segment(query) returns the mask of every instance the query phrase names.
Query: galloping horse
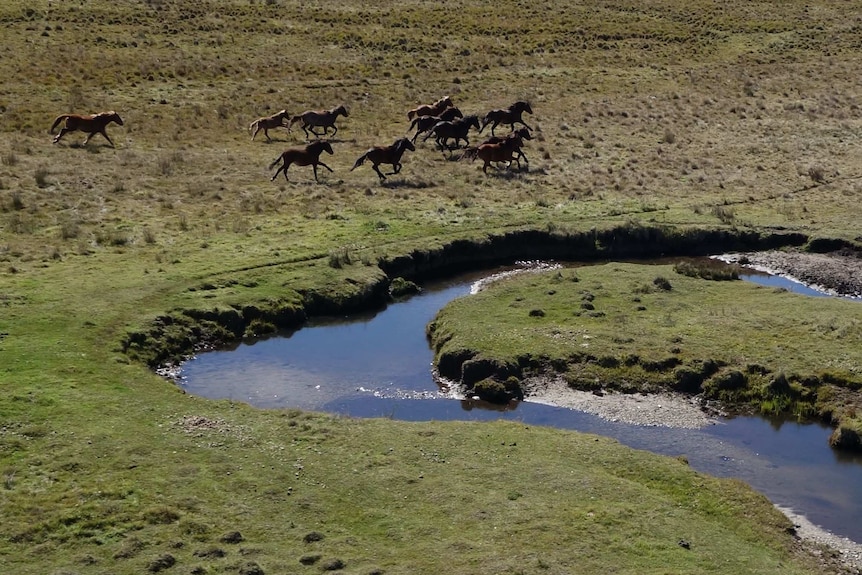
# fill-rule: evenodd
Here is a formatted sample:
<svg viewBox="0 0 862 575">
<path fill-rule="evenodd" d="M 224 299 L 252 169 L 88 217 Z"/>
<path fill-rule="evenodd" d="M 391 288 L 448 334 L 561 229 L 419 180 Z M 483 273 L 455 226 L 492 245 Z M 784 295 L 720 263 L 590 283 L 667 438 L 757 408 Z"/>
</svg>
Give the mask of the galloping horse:
<svg viewBox="0 0 862 575">
<path fill-rule="evenodd" d="M 523 144 L 522 139 L 517 135 L 512 135 L 497 143 L 483 144 L 477 147 L 467 149 L 461 159 L 466 159 L 474 160 L 478 157 L 484 161 L 483 172 L 487 174 L 487 167 L 493 162 L 507 162 L 507 168 L 514 158 L 515 150 L 519 149 Z"/>
<path fill-rule="evenodd" d="M 311 165 L 313 168 L 315 181 L 318 181 L 317 168 L 318 165 L 322 166 L 331 172 L 334 171 L 319 159 L 322 152 L 325 151 L 331 155 L 333 152 L 330 142 L 318 140 L 311 143 L 303 147 L 287 149 L 269 165 L 269 169 L 273 169 L 281 160 L 283 163 L 276 171 L 270 180 L 273 181 L 278 176 L 279 172 L 283 171 L 285 179 L 288 182 L 288 169 L 291 164 L 295 164 L 299 166 L 306 166 Z"/>
<path fill-rule="evenodd" d="M 445 96 L 433 104 L 429 105 L 421 105 L 413 109 L 408 111 L 407 116 L 410 121 L 415 117 L 424 116 L 434 116 L 439 115 L 447 108 L 453 106 L 450 96 Z"/>
<path fill-rule="evenodd" d="M 458 147 L 460 140 L 464 140 L 465 145 L 469 146 L 469 141 L 467 135 L 471 127 L 475 127 L 478 131 L 480 129 L 479 120 L 476 115 L 470 115 L 450 121 L 441 121 L 434 125 L 423 141 L 434 135 L 437 144 L 441 149 L 447 149 L 451 150 Z M 455 140 L 454 147 L 449 147 L 447 141 L 451 138 Z"/>
<path fill-rule="evenodd" d="M 121 126 L 125 123 L 115 111 L 109 111 L 91 115 L 64 114 L 57 117 L 51 127 L 50 131 L 53 135 L 54 130 L 61 122 L 65 121 L 63 128 L 60 131 L 53 139 L 53 143 L 57 143 L 66 133 L 74 131 L 81 131 L 89 134 L 84 141 L 85 146 L 92 136 L 97 133 L 102 134 L 113 148 L 114 144 L 107 134 L 105 128 L 109 123 L 114 122 Z"/>
<path fill-rule="evenodd" d="M 517 137 L 522 140 L 531 140 L 532 138 L 530 131 L 527 127 L 522 127 L 504 136 L 493 136 L 484 141 L 483 144 L 496 144 L 505 142 L 507 140 Z M 529 163 L 529 161 L 519 144 L 513 151 L 513 159 L 517 162 L 519 170 L 521 168 L 520 159 L 523 158 L 525 163 Z"/>
<path fill-rule="evenodd" d="M 435 124 L 441 121 L 450 121 L 459 118 L 463 118 L 463 113 L 456 107 L 452 106 L 445 109 L 440 115 L 434 116 L 418 116 L 414 118 L 408 130 L 417 129 L 412 139 L 414 145 L 419 135 L 432 129 Z"/>
<path fill-rule="evenodd" d="M 510 125 L 514 131 L 514 124 L 519 123 L 531 129 L 522 119 L 522 113 L 525 112 L 532 114 L 533 112 L 529 103 L 525 101 L 518 101 L 504 109 L 498 109 L 492 110 L 485 115 L 480 132 L 489 124 L 491 124 L 491 134 L 494 135 L 494 129 L 500 124 Z"/>
<path fill-rule="evenodd" d="M 398 174 L 402 166 L 400 161 L 404 152 L 408 150 L 415 151 L 415 147 L 409 138 L 402 137 L 389 146 L 378 146 L 370 148 L 361 156 L 356 161 L 351 170 L 352 171 L 361 165 L 367 160 L 372 161 L 372 167 L 377 173 L 381 181 L 385 180 L 386 176 L 377 168 L 381 164 L 389 164 L 393 166 L 393 171 L 388 175 L 393 175 Z"/>
<path fill-rule="evenodd" d="M 307 140 L 309 137 L 309 131 L 317 137 L 326 136 L 330 127 L 334 129 L 332 136 L 335 136 L 338 130 L 334 123 L 339 115 L 348 116 L 348 112 L 344 105 L 341 105 L 328 111 L 306 111 L 301 114 L 293 116 L 288 123 L 288 132 L 290 132 L 291 126 L 297 122 L 301 122 L 301 126 L 306 135 Z M 322 134 L 317 133 L 314 129 L 316 127 L 321 127 L 325 129 Z"/>
<path fill-rule="evenodd" d="M 249 127 L 250 133 L 253 129 L 252 142 L 261 129 L 262 129 L 268 141 L 272 141 L 268 134 L 268 130 L 283 127 L 287 127 L 286 121 L 288 121 L 290 117 L 287 110 L 281 110 L 275 114 L 267 117 L 261 117 L 251 123 Z"/>
</svg>

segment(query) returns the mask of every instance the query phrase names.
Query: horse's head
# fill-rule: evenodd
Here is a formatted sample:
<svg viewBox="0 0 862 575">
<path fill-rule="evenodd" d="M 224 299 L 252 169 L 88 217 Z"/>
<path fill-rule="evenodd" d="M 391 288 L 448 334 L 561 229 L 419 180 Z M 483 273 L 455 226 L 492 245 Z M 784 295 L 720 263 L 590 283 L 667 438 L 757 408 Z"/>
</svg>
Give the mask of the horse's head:
<svg viewBox="0 0 862 575">
<path fill-rule="evenodd" d="M 109 111 L 102 114 L 108 121 L 112 121 L 116 123 L 121 126 L 125 124 L 122 119 L 117 112 L 113 111 Z"/>
<path fill-rule="evenodd" d="M 481 132 L 482 127 L 483 127 L 480 123 L 478 116 L 474 114 L 472 114 L 461 118 L 461 121 L 469 127 L 474 127 Z"/>
<path fill-rule="evenodd" d="M 435 105 L 437 107 L 452 107 L 453 103 L 450 96 L 447 95 L 440 99 Z"/>
<path fill-rule="evenodd" d="M 322 143 L 321 150 L 326 152 L 331 155 L 334 153 L 331 144 L 327 141 L 323 141 Z"/>
<path fill-rule="evenodd" d="M 463 114 L 459 108 L 453 106 L 450 106 L 443 111 L 440 115 L 440 119 L 445 120 L 451 120 L 457 118 L 464 118 Z"/>
<path fill-rule="evenodd" d="M 286 109 L 281 109 L 274 117 L 282 119 L 289 118 L 289 114 L 287 110 Z"/>
<path fill-rule="evenodd" d="M 513 134 L 519 137 L 524 140 L 531 140 L 532 138 L 529 127 L 524 126 L 513 132 Z"/>
<path fill-rule="evenodd" d="M 532 114 L 533 112 L 530 105 L 528 101 L 516 101 L 511 107 L 510 105 L 510 110 L 514 112 L 526 112 Z"/>
<path fill-rule="evenodd" d="M 401 138 L 395 142 L 395 148 L 402 151 L 406 150 L 415 151 L 415 146 L 409 138 L 403 137 L 405 138 Z"/>
<path fill-rule="evenodd" d="M 348 117 L 348 112 L 345 106 L 343 105 L 339 105 L 334 111 L 336 115 L 336 116 L 340 114 L 346 117 Z"/>
</svg>

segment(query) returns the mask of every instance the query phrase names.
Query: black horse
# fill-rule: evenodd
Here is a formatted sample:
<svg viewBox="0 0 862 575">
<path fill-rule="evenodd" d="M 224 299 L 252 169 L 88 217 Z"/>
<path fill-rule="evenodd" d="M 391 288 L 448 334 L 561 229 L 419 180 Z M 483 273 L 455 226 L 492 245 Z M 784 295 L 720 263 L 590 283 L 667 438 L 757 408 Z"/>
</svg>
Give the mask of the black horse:
<svg viewBox="0 0 862 575">
<path fill-rule="evenodd" d="M 475 115 L 469 115 L 464 117 L 449 121 L 441 121 L 434 125 L 422 141 L 425 141 L 433 135 L 437 144 L 441 150 L 446 149 L 450 150 L 457 149 L 461 140 L 464 140 L 465 146 L 469 146 L 468 132 L 472 126 L 480 130 L 479 118 Z M 448 139 L 454 139 L 454 146 L 448 146 Z"/>
<path fill-rule="evenodd" d="M 532 114 L 533 112 L 529 103 L 525 101 L 518 101 L 504 109 L 496 109 L 489 112 L 484 116 L 480 132 L 488 125 L 491 124 L 491 134 L 494 135 L 494 130 L 499 124 L 509 125 L 514 131 L 514 124 L 519 123 L 530 129 L 533 129 L 525 123 L 522 118 L 522 114 L 525 112 Z"/>
<path fill-rule="evenodd" d="M 369 149 L 361 156 L 357 159 L 351 170 L 352 171 L 363 164 L 367 160 L 372 161 L 372 167 L 378 175 L 381 181 L 386 180 L 386 175 L 381 172 L 378 166 L 381 164 L 388 164 L 393 166 L 393 171 L 388 175 L 394 175 L 400 172 L 402 165 L 400 160 L 404 152 L 408 150 L 415 151 L 415 147 L 409 138 L 402 137 L 389 146 L 376 146 Z"/>
<path fill-rule="evenodd" d="M 411 140 L 415 144 L 416 140 L 420 134 L 427 132 L 433 128 L 439 121 L 451 121 L 459 118 L 463 118 L 463 113 L 456 107 L 447 107 L 440 115 L 434 116 L 418 116 L 414 118 L 407 132 L 415 128 L 417 130 Z"/>
</svg>

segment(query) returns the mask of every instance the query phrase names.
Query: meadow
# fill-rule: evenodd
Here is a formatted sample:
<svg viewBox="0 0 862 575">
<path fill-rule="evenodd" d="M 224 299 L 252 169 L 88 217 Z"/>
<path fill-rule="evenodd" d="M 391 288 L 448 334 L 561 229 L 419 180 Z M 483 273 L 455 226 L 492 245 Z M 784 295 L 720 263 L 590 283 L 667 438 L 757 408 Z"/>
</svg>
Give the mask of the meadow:
<svg viewBox="0 0 862 575">
<path fill-rule="evenodd" d="M 135 334 L 162 333 L 171 349 L 188 351 L 200 323 L 180 326 L 175 318 L 256 317 L 263 308 L 299 321 L 309 313 L 346 310 L 391 280 L 380 266 L 419 251 L 458 246 L 480 252 L 490 237 L 521 232 L 555 235 L 651 229 L 782 235 L 859 244 L 860 16 L 838 0 L 763 2 L 594 1 L 412 2 L 105 0 L 9 0 L 0 5 L 0 467 L 0 563 L 16 574 L 138 573 L 423 572 L 739 572 L 812 573 L 841 570 L 829 553 L 813 555 L 800 548 L 788 520 L 744 484 L 703 477 L 679 461 L 627 450 L 603 438 L 502 423 L 487 425 L 362 421 L 297 411 L 271 412 L 190 397 L 152 371 L 146 349 L 129 348 Z M 466 113 L 482 114 L 524 98 L 532 104 L 528 171 L 481 170 L 481 164 L 458 161 L 424 141 L 404 156 L 402 173 L 382 184 L 369 166 L 349 171 L 363 151 L 405 135 L 408 110 L 446 95 Z M 300 129 L 250 141 L 249 123 L 279 110 L 329 109 L 341 104 L 349 108 L 317 184 L 308 168 L 291 168 L 290 181 L 270 181 L 269 164 L 287 147 L 306 143 Z M 106 128 L 116 146 L 72 132 L 55 145 L 48 129 L 59 114 L 117 110 L 125 124 Z"/>
</svg>

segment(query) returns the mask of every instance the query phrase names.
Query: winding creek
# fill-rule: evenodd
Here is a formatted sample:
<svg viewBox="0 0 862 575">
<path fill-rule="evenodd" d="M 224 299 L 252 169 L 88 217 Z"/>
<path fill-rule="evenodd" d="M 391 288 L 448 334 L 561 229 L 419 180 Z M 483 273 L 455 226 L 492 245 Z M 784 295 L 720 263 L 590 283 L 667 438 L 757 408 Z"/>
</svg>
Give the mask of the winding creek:
<svg viewBox="0 0 862 575">
<path fill-rule="evenodd" d="M 587 413 L 527 401 L 508 409 L 484 405 L 441 392 L 431 374 L 432 352 L 425 337 L 425 326 L 442 307 L 454 298 L 469 294 L 473 283 L 495 272 L 485 271 L 423 286 L 423 293 L 375 312 L 343 318 L 317 319 L 296 332 L 253 342 L 241 343 L 229 349 L 204 353 L 184 363 L 178 383 L 189 393 L 214 399 L 232 399 L 263 408 L 297 408 L 361 417 L 388 417 L 408 421 L 505 419 L 610 436 L 629 446 L 671 456 L 685 455 L 693 468 L 713 475 L 743 479 L 780 506 L 800 514 L 830 532 L 862 543 L 862 456 L 843 454 L 829 449 L 827 441 L 831 431 L 827 426 L 753 417 L 724 418 L 703 429 L 684 429 L 633 425 L 605 420 Z M 795 282 L 753 271 L 743 279 L 815 296 L 824 295 Z"/>
</svg>

